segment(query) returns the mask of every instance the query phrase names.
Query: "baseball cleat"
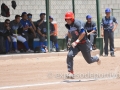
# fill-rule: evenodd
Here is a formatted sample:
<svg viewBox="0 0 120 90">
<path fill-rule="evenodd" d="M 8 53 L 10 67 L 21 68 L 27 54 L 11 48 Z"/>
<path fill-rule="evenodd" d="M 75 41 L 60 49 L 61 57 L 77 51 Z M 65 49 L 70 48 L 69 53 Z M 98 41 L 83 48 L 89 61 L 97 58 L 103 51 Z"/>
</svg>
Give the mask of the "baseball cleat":
<svg viewBox="0 0 120 90">
<path fill-rule="evenodd" d="M 67 76 L 66 74 L 66 78 L 69 79 L 74 79 L 74 74 L 69 72 Z"/>
<path fill-rule="evenodd" d="M 99 54 L 95 55 L 98 57 L 97 64 L 100 65 L 101 64 L 101 60 L 99 58 Z"/>
</svg>

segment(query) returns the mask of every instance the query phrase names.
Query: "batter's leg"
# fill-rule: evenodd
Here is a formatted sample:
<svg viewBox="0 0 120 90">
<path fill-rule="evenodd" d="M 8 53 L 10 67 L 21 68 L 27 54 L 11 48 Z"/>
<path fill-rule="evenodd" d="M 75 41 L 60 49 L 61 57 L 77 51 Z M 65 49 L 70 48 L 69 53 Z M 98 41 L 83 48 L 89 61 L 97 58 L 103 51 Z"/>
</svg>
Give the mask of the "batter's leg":
<svg viewBox="0 0 120 90">
<path fill-rule="evenodd" d="M 67 57 L 67 64 L 68 72 L 73 72 L 73 58 L 76 57 L 74 56 L 78 54 L 79 50 L 77 47 L 73 48 L 74 47 L 70 47 Z"/>
<path fill-rule="evenodd" d="M 99 57 L 98 55 L 91 57 L 90 48 L 89 49 L 89 44 L 88 43 L 90 42 L 86 42 L 85 44 L 81 44 L 79 47 L 84 58 L 88 64 L 90 64 L 94 62 L 98 62 L 98 64 L 100 64 L 99 60 L 100 62 Z"/>
</svg>

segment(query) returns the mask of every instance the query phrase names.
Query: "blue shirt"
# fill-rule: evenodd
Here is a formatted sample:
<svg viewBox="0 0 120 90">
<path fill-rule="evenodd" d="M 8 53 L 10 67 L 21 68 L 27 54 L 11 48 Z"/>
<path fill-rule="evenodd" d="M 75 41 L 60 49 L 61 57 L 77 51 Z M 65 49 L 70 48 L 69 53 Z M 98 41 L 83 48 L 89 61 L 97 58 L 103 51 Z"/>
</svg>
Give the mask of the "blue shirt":
<svg viewBox="0 0 120 90">
<path fill-rule="evenodd" d="M 31 22 L 29 20 L 25 20 L 21 19 L 20 22 L 25 29 L 26 26 L 30 26 L 28 27 L 32 26 Z M 27 31 L 26 29 L 25 31 Z"/>
</svg>

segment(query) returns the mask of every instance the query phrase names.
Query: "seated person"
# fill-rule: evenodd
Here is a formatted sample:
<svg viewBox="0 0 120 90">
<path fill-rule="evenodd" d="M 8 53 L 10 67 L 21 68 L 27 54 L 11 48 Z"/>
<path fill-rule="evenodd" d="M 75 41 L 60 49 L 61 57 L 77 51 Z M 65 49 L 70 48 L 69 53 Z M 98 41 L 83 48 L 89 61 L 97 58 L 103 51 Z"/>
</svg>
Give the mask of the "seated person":
<svg viewBox="0 0 120 90">
<path fill-rule="evenodd" d="M 22 36 L 24 36 L 28 42 L 32 37 L 32 39 L 36 37 L 36 35 L 35 31 L 32 26 L 31 22 L 28 20 L 27 13 L 25 12 L 23 12 L 21 16 L 23 18 L 20 20 L 20 24 L 21 23 L 23 27 L 23 31 Z M 33 34 L 28 33 L 31 32 Z M 28 43 L 28 45 L 29 45 L 29 44 Z"/>
<path fill-rule="evenodd" d="M 40 38 L 40 47 L 42 47 L 43 43 L 47 37 L 47 23 L 45 22 L 43 22 L 38 28 L 37 30 L 39 38 Z M 57 40 L 57 36 L 54 35 L 55 30 L 54 26 L 51 22 L 53 21 L 53 19 L 50 15 L 49 17 L 50 27 L 50 42 L 51 40 L 54 44 L 56 48 L 56 52 L 59 52 L 59 48 Z"/>
<path fill-rule="evenodd" d="M 11 33 L 12 32 L 14 36 L 12 36 L 12 40 L 15 51 L 15 52 L 19 53 L 19 51 L 17 49 L 17 40 L 23 43 L 27 51 L 25 52 L 34 52 L 31 50 L 30 49 L 26 40 L 27 39 L 22 36 L 23 31 L 23 27 L 21 23 L 20 22 L 20 15 L 16 15 L 14 20 L 12 21 L 11 21 L 10 25 L 11 29 Z"/>
<path fill-rule="evenodd" d="M 47 14 L 43 13 L 40 13 L 40 18 L 37 22 L 36 28 L 37 27 L 39 27 L 42 23 L 46 22 L 44 21 L 45 19 L 45 15 Z"/>
<path fill-rule="evenodd" d="M 29 39 L 28 40 L 28 44 L 31 50 L 32 49 L 33 51 L 33 42 L 34 38 L 33 34 L 31 30 L 28 30 L 28 35 Z M 30 13 L 28 14 L 27 15 L 28 19 L 30 22 L 35 33 L 36 33 L 36 27 L 33 22 L 32 19 L 32 14 Z"/>
<path fill-rule="evenodd" d="M 4 23 L 2 24 L 4 25 L 0 25 L 3 27 L 0 27 L 0 36 L 3 36 L 5 41 L 6 54 L 7 52 L 8 54 L 11 50 L 12 49 L 11 36 L 13 36 L 13 35 L 10 30 L 11 29 L 10 26 L 10 20 L 8 19 L 6 19 Z M 3 41 L 3 43 L 4 43 L 4 42 Z"/>
<path fill-rule="evenodd" d="M 85 23 L 85 27 L 84 27 L 87 31 L 88 38 L 90 41 L 92 45 L 92 49 L 95 50 L 96 48 L 95 42 L 97 34 L 97 32 L 96 23 L 91 20 L 92 19 L 91 15 L 87 15 L 86 18 L 87 22 Z"/>
<path fill-rule="evenodd" d="M 32 20 L 32 14 L 30 13 L 27 14 L 28 19 L 32 25 L 32 26 L 34 30 L 35 32 L 36 30 L 36 28 Z"/>
</svg>

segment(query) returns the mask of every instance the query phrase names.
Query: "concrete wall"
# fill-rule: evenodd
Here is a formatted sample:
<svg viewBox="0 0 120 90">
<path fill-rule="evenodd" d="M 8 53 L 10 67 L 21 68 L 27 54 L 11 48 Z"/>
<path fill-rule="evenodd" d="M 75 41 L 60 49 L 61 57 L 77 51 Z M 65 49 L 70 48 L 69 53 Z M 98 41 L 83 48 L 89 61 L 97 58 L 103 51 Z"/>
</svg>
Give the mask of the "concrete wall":
<svg viewBox="0 0 120 90">
<path fill-rule="evenodd" d="M 12 20 L 13 20 L 15 15 L 18 14 L 22 15 L 20 14 L 24 11 L 25 11 L 29 13 L 32 13 L 33 15 L 33 21 L 37 21 L 39 19 L 39 15 L 41 12 L 45 12 L 46 11 L 45 8 L 45 0 L 16 0 L 17 4 L 17 6 L 16 10 L 12 9 L 11 5 L 11 1 L 13 0 L 0 0 L 0 5 L 1 3 L 5 3 L 9 6 L 11 15 L 9 19 Z M 64 16 L 65 12 L 70 11 L 72 11 L 72 3 L 71 1 L 73 0 L 50 0 L 50 14 L 53 16 L 55 21 L 57 21 L 58 25 L 59 37 L 62 38 L 64 37 L 66 32 L 67 32 L 66 28 L 64 26 L 65 22 L 64 20 Z M 76 7 L 75 14 L 76 18 L 85 21 L 85 17 L 87 14 L 91 14 L 93 18 L 94 21 L 96 21 L 96 0 L 75 0 L 75 9 Z M 113 8 L 117 9 L 120 8 L 120 0 L 100 0 L 101 2 L 101 17 L 105 15 L 104 12 L 105 8 L 110 7 L 108 8 Z M 120 10 L 114 10 L 113 13 L 114 11 L 114 15 L 117 19 L 119 24 L 120 20 L 120 16 L 119 18 L 120 14 Z M 119 26 L 115 32 L 115 37 L 120 37 L 119 32 L 120 32 L 120 28 Z M 3 21 L 7 18 L 1 17 L 0 16 L 0 21 Z"/>
</svg>

